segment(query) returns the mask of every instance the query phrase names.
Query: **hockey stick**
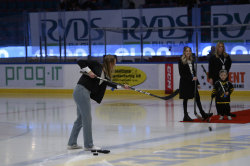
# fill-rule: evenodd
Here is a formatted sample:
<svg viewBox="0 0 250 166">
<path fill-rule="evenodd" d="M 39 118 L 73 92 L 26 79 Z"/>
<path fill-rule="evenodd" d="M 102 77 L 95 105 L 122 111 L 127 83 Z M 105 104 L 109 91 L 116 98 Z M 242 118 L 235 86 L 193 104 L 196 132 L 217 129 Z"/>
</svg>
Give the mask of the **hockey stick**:
<svg viewBox="0 0 250 166">
<path fill-rule="evenodd" d="M 204 67 L 203 65 L 200 66 L 204 69 L 203 70 L 205 73 L 207 77 L 208 78 L 209 78 L 209 74 L 208 73 Z M 212 105 L 213 98 L 212 97 L 209 110 L 209 114 L 210 114 Z M 212 116 L 210 116 L 207 120 L 208 124 L 210 121 Z M 212 131 L 212 129 L 210 125 L 209 126 L 209 130 Z"/>
<path fill-rule="evenodd" d="M 134 91 L 138 92 L 154 97 L 159 98 L 164 100 L 168 100 L 174 97 L 179 93 L 179 89 L 176 89 L 175 92 L 167 96 L 163 97 L 159 96 L 146 92 L 145 92 L 141 90 L 130 87 L 129 86 L 130 90 L 134 90 Z M 103 78 L 96 76 L 95 77 L 95 78 L 108 82 L 114 85 L 118 85 L 124 87 L 124 85 L 122 84 L 117 83 Z M 89 76 L 89 74 L 85 72 L 81 71 L 79 72 L 85 75 Z"/>
<path fill-rule="evenodd" d="M 225 93 L 226 93 L 224 88 L 221 82 L 219 81 L 224 93 L 223 98 L 224 97 L 228 97 L 227 96 Z"/>
<path fill-rule="evenodd" d="M 209 110 L 209 114 L 210 114 L 212 105 L 213 99 L 212 97 Z M 212 116 L 210 116 L 207 121 L 208 122 L 210 122 Z"/>
<path fill-rule="evenodd" d="M 198 91 L 197 88 L 197 80 L 195 80 L 194 95 L 194 113 L 197 118 L 202 121 L 205 119 L 203 118 L 197 113 L 196 108 L 196 91 Z M 197 64 L 198 50 L 198 35 L 196 32 L 196 50 L 195 63 L 196 61 L 195 66 L 195 75 L 197 78 Z"/>
<path fill-rule="evenodd" d="M 212 131 L 212 128 L 210 123 L 209 123 L 211 119 L 211 116 L 210 116 L 207 121 L 209 124 L 209 130 Z M 210 114 L 213 100 L 213 98 L 211 98 L 211 101 L 209 110 L 209 114 Z"/>
<path fill-rule="evenodd" d="M 203 65 L 200 66 L 204 69 L 203 70 L 206 74 L 209 79 L 209 76 L 207 72 L 206 71 L 206 70 Z"/>
</svg>

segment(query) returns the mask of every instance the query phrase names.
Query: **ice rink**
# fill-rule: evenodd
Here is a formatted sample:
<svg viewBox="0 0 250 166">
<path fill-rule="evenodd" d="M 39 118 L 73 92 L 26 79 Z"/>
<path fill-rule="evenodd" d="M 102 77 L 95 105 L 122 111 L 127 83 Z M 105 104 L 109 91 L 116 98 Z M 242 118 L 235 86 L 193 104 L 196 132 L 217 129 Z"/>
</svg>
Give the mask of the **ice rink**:
<svg viewBox="0 0 250 166">
<path fill-rule="evenodd" d="M 216 166 L 247 166 L 250 162 L 250 124 L 245 124 L 211 123 L 212 131 L 208 129 L 209 123 L 182 123 L 183 113 L 182 102 L 177 95 L 174 99 L 165 101 L 142 94 L 134 95 L 106 95 L 101 104 L 91 101 L 92 105 L 93 134 L 94 144 L 99 147 L 110 150 L 110 154 L 100 154 L 95 156 L 90 152 L 86 152 L 82 149 L 78 150 L 67 150 L 67 143 L 74 122 L 76 118 L 76 107 L 72 95 L 62 94 L 50 94 L 46 95 L 40 94 L 1 94 L 0 107 L 0 160 L 1 166 L 78 166 L 86 165 L 97 166 L 153 166 L 157 165 L 164 166 L 172 165 L 195 166 L 201 166 L 205 165 Z M 232 96 L 231 101 L 231 110 L 232 112 L 250 109 L 249 97 Z M 210 96 L 201 96 L 202 104 L 205 111 L 208 111 L 210 102 Z M 194 113 L 193 100 L 189 100 L 188 105 L 188 111 L 191 118 L 195 118 Z M 83 146 L 83 136 L 81 130 L 78 140 L 79 145 Z M 216 114 L 215 106 L 213 101 L 212 113 Z"/>
</svg>

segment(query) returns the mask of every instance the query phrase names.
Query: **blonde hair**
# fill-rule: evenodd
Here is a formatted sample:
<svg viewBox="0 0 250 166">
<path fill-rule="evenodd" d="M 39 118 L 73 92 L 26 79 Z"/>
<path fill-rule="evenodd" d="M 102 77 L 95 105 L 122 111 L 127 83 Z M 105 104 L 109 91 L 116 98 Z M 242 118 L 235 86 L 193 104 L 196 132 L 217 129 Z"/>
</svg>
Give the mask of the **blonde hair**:
<svg viewBox="0 0 250 166">
<path fill-rule="evenodd" d="M 181 59 L 183 64 L 187 64 L 187 59 L 186 58 L 185 51 L 189 48 L 191 52 L 192 52 L 191 48 L 187 46 L 185 48 L 184 46 L 183 53 Z M 193 60 L 192 55 L 191 55 L 188 60 L 192 61 L 191 62 L 192 64 Z"/>
<path fill-rule="evenodd" d="M 112 79 L 113 74 L 115 70 L 115 69 L 114 67 L 112 71 L 111 69 L 111 65 L 115 65 L 115 62 L 116 58 L 112 55 L 106 55 L 104 58 L 103 62 L 103 66 L 105 70 L 107 76 L 111 79 Z"/>
<path fill-rule="evenodd" d="M 217 58 L 219 58 L 218 51 L 219 45 L 222 44 L 223 46 L 223 52 L 222 53 L 224 57 L 227 57 L 228 55 L 225 51 L 225 47 L 223 42 L 218 42 L 216 46 L 215 53 L 214 53 Z"/>
</svg>

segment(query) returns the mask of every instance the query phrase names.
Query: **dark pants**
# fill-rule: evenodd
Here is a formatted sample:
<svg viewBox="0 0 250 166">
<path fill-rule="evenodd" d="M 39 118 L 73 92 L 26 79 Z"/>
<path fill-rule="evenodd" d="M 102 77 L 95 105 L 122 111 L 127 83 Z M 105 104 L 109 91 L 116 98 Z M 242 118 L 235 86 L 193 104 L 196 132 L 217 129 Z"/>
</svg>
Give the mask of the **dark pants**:
<svg viewBox="0 0 250 166">
<path fill-rule="evenodd" d="M 215 104 L 218 116 L 219 115 L 221 115 L 221 112 L 219 108 L 218 110 L 218 106 L 217 101 L 215 96 Z M 214 83 L 220 79 L 219 76 L 219 74 L 217 77 L 213 77 L 213 86 L 216 84 Z M 226 81 L 228 81 L 228 77 L 227 76 Z"/>
<path fill-rule="evenodd" d="M 230 116 L 230 104 L 228 103 L 226 104 L 217 104 L 217 111 L 220 112 L 221 116 L 227 115 L 225 116 Z"/>
<path fill-rule="evenodd" d="M 198 90 L 196 92 L 196 103 L 200 111 L 200 113 L 204 113 L 204 109 L 203 111 L 200 99 L 200 96 Z M 188 99 L 183 99 L 183 106 L 184 112 L 184 116 L 187 115 L 188 115 L 187 109 L 187 105 Z"/>
</svg>

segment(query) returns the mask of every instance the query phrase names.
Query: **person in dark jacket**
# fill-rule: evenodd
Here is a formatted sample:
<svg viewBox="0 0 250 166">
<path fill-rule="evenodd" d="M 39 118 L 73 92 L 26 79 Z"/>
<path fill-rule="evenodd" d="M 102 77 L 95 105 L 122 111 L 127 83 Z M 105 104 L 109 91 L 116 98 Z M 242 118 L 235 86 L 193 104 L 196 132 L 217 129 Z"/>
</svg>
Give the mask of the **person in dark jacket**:
<svg viewBox="0 0 250 166">
<path fill-rule="evenodd" d="M 226 70 L 221 70 L 219 73 L 220 80 L 216 81 L 212 92 L 212 96 L 210 97 L 214 98 L 214 97 L 216 98 L 217 108 L 221 113 L 219 120 L 223 120 L 225 114 L 227 116 L 228 120 L 232 120 L 231 116 L 230 115 L 230 96 L 234 89 L 232 83 L 228 81 L 226 81 L 226 79 L 228 75 Z"/>
<path fill-rule="evenodd" d="M 190 47 L 184 47 L 183 54 L 181 58 L 178 62 L 179 71 L 180 77 L 179 90 L 180 90 L 179 94 L 179 98 L 182 99 L 183 99 L 183 103 L 184 115 L 183 121 L 192 121 L 194 120 L 190 118 L 187 111 L 187 105 L 188 99 L 193 99 L 194 97 L 194 91 L 196 88 L 196 97 L 195 99 L 197 103 L 197 105 L 204 120 L 213 115 L 212 114 L 212 113 L 209 114 L 205 113 L 202 107 L 200 100 L 199 92 L 198 92 L 197 88 L 201 88 L 195 72 L 191 49 Z M 193 87 L 195 86 L 195 81 L 197 81 L 197 87 Z"/>
<path fill-rule="evenodd" d="M 215 46 L 211 46 L 211 49 L 209 53 L 206 58 L 207 58 L 207 61 L 209 61 L 210 57 L 214 55 L 215 51 Z"/>
<path fill-rule="evenodd" d="M 214 55 L 211 56 L 209 60 L 209 81 L 211 85 L 214 85 L 215 82 L 220 79 L 219 76 L 220 69 L 221 70 L 226 70 L 229 74 L 229 71 L 231 67 L 232 62 L 230 57 L 225 51 L 224 43 L 222 42 L 218 42 L 216 46 Z"/>
<path fill-rule="evenodd" d="M 101 64 L 97 61 L 89 60 L 78 60 L 77 63 L 83 71 L 89 73 L 89 76 L 85 75 L 81 76 L 74 90 L 73 95 L 74 100 L 77 106 L 77 118 L 74 123 L 68 143 L 68 149 L 81 149 L 82 147 L 77 144 L 77 138 L 82 126 L 83 127 L 84 149 L 86 151 L 97 150 L 101 150 L 101 148 L 94 146 L 92 136 L 92 127 L 91 106 L 90 99 L 92 99 L 98 103 L 101 103 L 107 86 L 108 85 L 114 88 L 122 88 L 117 85 L 114 85 L 99 79 L 94 79 L 95 75 L 102 78 L 111 80 L 113 72 L 115 67 L 116 61 L 115 57 L 111 55 L 106 55 L 103 64 Z M 124 89 L 129 89 L 129 85 L 124 85 Z"/>
<path fill-rule="evenodd" d="M 228 74 L 231 67 L 232 62 L 230 57 L 225 51 L 224 43 L 222 42 L 218 42 L 216 46 L 215 52 L 214 55 L 211 56 L 209 60 L 209 67 L 208 65 L 209 71 L 209 80 L 210 84 L 214 86 L 215 82 L 220 79 L 219 74 L 220 70 L 226 70 Z M 216 98 L 215 99 L 215 103 L 218 115 L 220 115 L 220 111 L 217 109 L 217 105 Z M 227 79 L 228 81 L 228 78 Z"/>
</svg>

